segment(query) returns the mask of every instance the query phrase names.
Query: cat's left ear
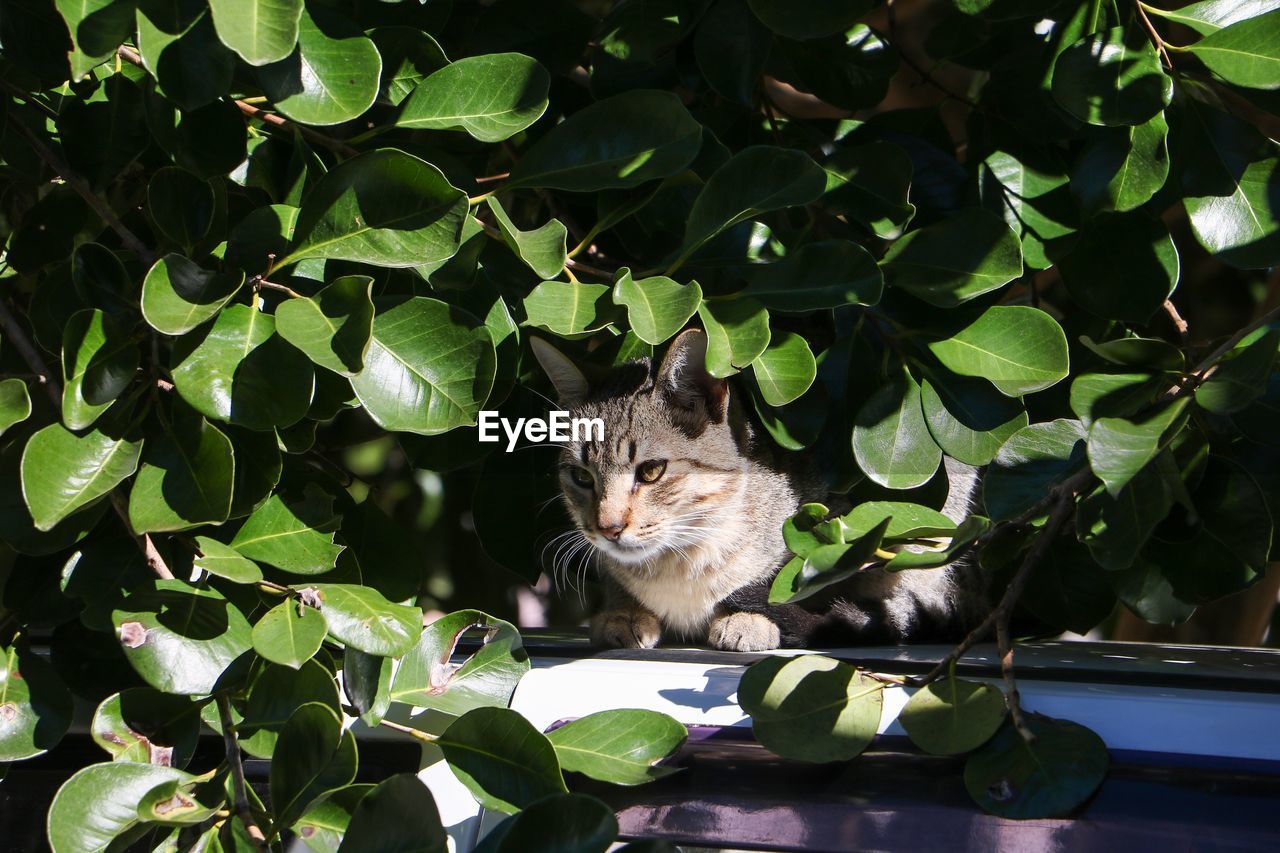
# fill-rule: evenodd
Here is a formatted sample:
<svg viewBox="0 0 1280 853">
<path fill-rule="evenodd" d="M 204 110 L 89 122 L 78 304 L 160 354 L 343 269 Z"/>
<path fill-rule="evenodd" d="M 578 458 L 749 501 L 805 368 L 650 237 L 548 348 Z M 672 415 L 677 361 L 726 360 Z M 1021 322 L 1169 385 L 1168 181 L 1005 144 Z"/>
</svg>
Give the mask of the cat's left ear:
<svg viewBox="0 0 1280 853">
<path fill-rule="evenodd" d="M 588 383 L 584 375 L 567 357 L 545 340 L 535 336 L 530 336 L 530 347 L 535 357 L 553 384 L 560 404 L 569 407 L 577 406 L 585 400 L 588 392 Z"/>
<path fill-rule="evenodd" d="M 725 419 L 728 396 L 728 385 L 726 380 L 714 377 L 706 369 L 707 336 L 701 329 L 690 329 L 677 336 L 671 344 L 658 371 L 658 384 L 674 407 L 694 418 L 719 423 Z"/>
</svg>

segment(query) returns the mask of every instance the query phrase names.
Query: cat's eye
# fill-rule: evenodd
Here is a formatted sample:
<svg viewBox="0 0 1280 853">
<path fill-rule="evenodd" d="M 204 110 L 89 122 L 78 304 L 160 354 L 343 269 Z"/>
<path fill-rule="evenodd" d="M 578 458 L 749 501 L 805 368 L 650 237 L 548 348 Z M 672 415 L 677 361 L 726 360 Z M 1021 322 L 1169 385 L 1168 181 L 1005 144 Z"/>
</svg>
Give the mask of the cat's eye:
<svg viewBox="0 0 1280 853">
<path fill-rule="evenodd" d="M 636 477 L 639 482 L 646 483 L 653 483 L 660 479 L 664 473 L 667 465 L 666 461 L 658 460 L 651 460 L 640 464 L 636 469 Z"/>
<path fill-rule="evenodd" d="M 594 485 L 594 477 L 590 470 L 582 467 L 574 466 L 569 468 L 569 474 L 570 478 L 575 485 L 585 489 L 591 489 Z"/>
</svg>

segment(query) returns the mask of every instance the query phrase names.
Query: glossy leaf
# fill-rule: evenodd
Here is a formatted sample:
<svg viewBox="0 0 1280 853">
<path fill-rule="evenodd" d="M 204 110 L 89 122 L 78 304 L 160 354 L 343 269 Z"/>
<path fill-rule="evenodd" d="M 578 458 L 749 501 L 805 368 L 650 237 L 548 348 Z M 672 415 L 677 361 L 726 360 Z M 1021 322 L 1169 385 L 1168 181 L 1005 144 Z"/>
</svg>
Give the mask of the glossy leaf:
<svg viewBox="0 0 1280 853">
<path fill-rule="evenodd" d="M 934 305 L 952 307 L 1002 286 L 1020 275 L 1022 271 L 1021 249 L 1016 236 L 999 217 L 984 210 L 972 210 L 958 214 L 937 224 L 911 232 L 892 244 L 883 261 L 886 282 Z"/>
<path fill-rule="evenodd" d="M 570 722 L 548 734 L 562 769 L 581 773 L 597 780 L 624 785 L 638 785 L 674 773 L 675 769 L 656 765 L 659 761 L 671 755 L 683 745 L 688 735 L 686 728 L 669 716 L 655 711 L 639 709 L 620 709 L 593 713 Z"/>
<path fill-rule="evenodd" d="M 1244 409 L 1264 393 L 1276 362 L 1277 350 L 1280 345 L 1280 331 L 1272 330 L 1241 347 L 1229 357 L 1219 362 L 1217 367 L 1196 390 L 1195 400 L 1203 409 L 1220 414 L 1228 414 Z"/>
<path fill-rule="evenodd" d="M 127 328 L 97 308 L 73 313 L 66 326 L 63 336 L 62 368 L 63 372 L 62 418 L 69 429 L 81 430 L 91 426 L 116 400 L 134 379 L 139 363 L 138 349 Z"/>
<path fill-rule="evenodd" d="M 783 406 L 797 399 L 806 392 L 815 380 L 817 372 L 816 361 L 805 339 L 791 332 L 771 337 L 768 345 L 751 364 L 756 381 L 764 400 L 771 406 Z"/>
<path fill-rule="evenodd" d="M 595 797 L 578 794 L 554 793 L 541 798 L 497 825 L 475 848 L 476 853 L 598 853 L 612 848 L 627 853 L 645 853 L 632 850 L 639 842 L 616 848 L 611 847 L 618 834 L 618 823 L 610 806 Z M 647 853 L 670 853 L 665 846 Z"/>
<path fill-rule="evenodd" d="M 362 34 L 340 35 L 338 27 L 330 27 L 330 33 L 320 27 L 305 10 L 298 23 L 298 47 L 277 62 L 262 66 L 257 72 L 262 89 L 281 113 L 297 122 L 321 126 L 338 124 L 360 116 L 373 104 L 378 92 L 381 59 L 373 42 Z M 215 24 L 219 20 L 215 3 Z"/>
<path fill-rule="evenodd" d="M 764 352 L 771 338 L 768 313 L 760 303 L 749 296 L 726 301 L 705 301 L 698 307 L 698 314 L 707 337 L 706 368 L 711 375 L 720 378 L 728 377 L 747 367 Z"/>
<path fill-rule="evenodd" d="M 1026 266 L 1035 269 L 1048 268 L 1061 253 L 1076 229 L 1078 216 L 1068 188 L 1068 178 L 1065 165 L 1051 152 L 1032 149 L 1019 152 L 1017 156 L 1007 151 L 995 151 L 984 161 L 980 175 L 980 186 L 982 199 L 988 210 L 1000 216 L 1019 238 Z"/>
<path fill-rule="evenodd" d="M 422 611 L 418 608 L 390 602 L 374 589 L 353 584 L 324 583 L 315 585 L 320 601 L 320 608 L 328 625 L 329 633 L 338 640 L 370 655 L 398 657 L 409 651 L 417 641 L 422 630 Z"/>
<path fill-rule="evenodd" d="M 185 767 L 199 742 L 200 728 L 199 704 L 185 697 L 166 694 L 149 687 L 133 687 L 107 697 L 97 707 L 90 725 L 90 733 L 95 743 L 109 753 L 113 761 L 125 761 L 176 767 Z"/>
<path fill-rule="evenodd" d="M 301 0 L 211 0 L 210 5 L 216 30 L 221 41 L 251 65 L 262 66 L 289 56 L 298 40 L 299 21 L 303 14 L 304 4 Z"/>
<path fill-rule="evenodd" d="M 137 11 L 137 47 L 144 63 L 156 79 L 158 91 L 181 108 L 194 111 L 217 101 L 230 87 L 235 66 L 235 55 L 219 40 L 208 4 L 159 0 L 139 0 Z"/>
<path fill-rule="evenodd" d="M 444 853 L 448 849 L 446 833 L 430 789 L 413 773 L 399 773 L 383 780 L 362 798 L 352 814 L 338 853 Z"/>
<path fill-rule="evenodd" d="M 535 122 L 546 109 L 550 76 L 537 61 L 518 53 L 492 53 L 459 59 L 434 72 L 416 87 L 404 103 L 396 123 L 397 127 L 417 129 L 462 130 L 482 142 L 499 142 L 509 138 Z"/>
<path fill-rule="evenodd" d="M 147 683 L 161 692 L 186 695 L 205 695 L 213 692 L 224 672 L 251 647 L 251 630 L 248 622 L 235 606 L 214 589 L 195 587 L 178 580 L 156 580 L 134 589 L 112 613 L 112 620 L 126 658 Z"/>
<path fill-rule="evenodd" d="M 353 782 L 357 768 L 356 745 L 351 731 L 342 731 L 340 719 L 334 710 L 321 703 L 310 702 L 297 707 L 281 731 L 270 767 L 270 802 L 277 821 L 283 826 L 291 826 L 318 798 Z"/>
<path fill-rule="evenodd" d="M 132 35 L 133 5 L 125 0 L 58 0 L 55 4 L 70 34 L 72 43 L 69 54 L 72 81 L 79 80 L 95 67 L 113 56 L 118 46 Z"/>
<path fill-rule="evenodd" d="M 803 557 L 797 556 L 784 565 L 772 582 L 768 598 L 771 604 L 789 603 L 809 597 L 821 590 L 846 579 L 858 572 L 871 560 L 883 539 L 885 531 L 893 520 L 886 518 L 866 533 L 839 543 L 823 544 L 807 550 Z"/>
<path fill-rule="evenodd" d="M 1187 399 L 1182 398 L 1136 420 L 1120 418 L 1100 418 L 1094 421 L 1088 430 L 1088 456 L 1093 471 L 1105 484 L 1109 493 L 1114 497 L 1144 467 L 1153 460 L 1163 446 L 1167 435 L 1172 432 L 1186 409 Z"/>
<path fill-rule="evenodd" d="M 493 341 L 485 327 L 464 311 L 434 299 L 416 297 L 376 314 L 363 370 L 352 378 L 352 387 L 372 419 L 385 429 L 429 435 L 442 433 L 459 426 L 474 425 L 494 382 L 496 356 Z"/>
<path fill-rule="evenodd" d="M 413 648 L 404 655 L 391 687 L 391 698 L 396 701 L 459 715 L 478 707 L 507 707 L 517 684 L 531 666 L 517 629 L 509 623 L 476 610 L 461 610 L 446 615 L 425 628 Z M 453 663 L 457 645 L 467 631 L 482 630 L 483 644 L 461 663 Z"/>
<path fill-rule="evenodd" d="M 880 301 L 883 288 L 883 276 L 873 257 L 863 248 L 854 242 L 833 240 L 810 243 L 782 260 L 763 267 L 751 279 L 746 292 L 769 309 L 784 312 L 804 312 L 841 307 L 847 305 L 874 305 Z"/>
<path fill-rule="evenodd" d="M 1280 89 L 1280 46 L 1277 42 L 1277 36 L 1280 32 L 1280 8 L 1235 22 L 1211 33 L 1187 48 L 1217 75 L 1235 85 L 1260 89 Z"/>
<path fill-rule="evenodd" d="M 987 383 L 980 380 L 948 376 L 936 386 L 927 379 L 922 382 L 922 408 L 931 436 L 945 454 L 967 464 L 978 466 L 989 464 L 1005 441 L 1029 422 L 1026 411 L 1019 401 L 1000 394 Z"/>
<path fill-rule="evenodd" d="M 1163 521 L 1174 503 L 1175 493 L 1169 478 L 1179 476 L 1175 465 L 1171 472 L 1158 463 L 1143 468 L 1122 487 L 1113 494 L 1103 487 L 1079 502 L 1076 519 L 1078 539 L 1087 546 L 1094 561 L 1105 569 L 1122 570 L 1130 567 L 1158 524 Z"/>
<path fill-rule="evenodd" d="M 503 239 L 516 255 L 541 278 L 549 279 L 559 274 L 565 266 L 567 229 L 559 220 L 553 219 L 531 231 L 522 231 L 517 228 L 496 198 L 490 197 L 486 202 L 497 224 Z"/>
<path fill-rule="evenodd" d="M 20 761 L 42 754 L 57 745 L 69 728 L 73 709 L 71 695 L 48 661 L 31 651 L 23 640 L 0 651 L 0 717 L 3 721 L 0 731 L 0 760 L 8 762 Z"/>
<path fill-rule="evenodd" d="M 137 533 L 165 532 L 186 530 L 208 524 L 220 524 L 229 518 L 234 482 L 234 462 L 232 444 L 218 429 L 198 415 L 189 415 L 176 420 L 169 431 L 148 441 L 129 496 L 128 513 L 130 526 Z"/>
<path fill-rule="evenodd" d="M 242 272 L 215 272 L 205 270 L 182 255 L 168 254 L 158 260 L 148 272 L 143 283 L 141 302 L 143 316 L 154 329 L 168 335 L 182 335 L 194 329 L 218 313 L 239 290 L 245 280 Z"/>
<path fill-rule="evenodd" d="M 233 548 L 217 540 L 204 536 L 196 536 L 195 544 L 199 551 L 193 561 L 194 567 L 237 583 L 255 583 L 263 578 L 260 568 Z"/>
<path fill-rule="evenodd" d="M 1097 417 L 1126 417 L 1134 414 L 1151 403 L 1156 395 L 1169 387 L 1169 382 L 1162 375 L 1145 373 L 1091 373 L 1079 375 L 1072 383 L 1070 393 L 1070 403 L 1072 410 L 1087 428 Z"/>
<path fill-rule="evenodd" d="M 471 710 L 451 724 L 439 738 L 437 743 L 455 776 L 465 785 L 483 808 L 510 813 L 516 812 L 544 796 L 566 791 L 555 750 L 549 740 L 517 713 L 508 709 L 484 707 Z"/>
<path fill-rule="evenodd" d="M 522 156 L 506 186 L 538 187 L 583 192 L 630 187 L 680 172 L 695 158 L 702 144 L 702 126 L 690 116 L 678 97 L 671 93 L 649 90 L 634 90 L 607 98 L 574 113 L 537 140 Z"/>
<path fill-rule="evenodd" d="M 306 196 L 297 219 L 291 253 L 280 261 L 280 266 L 307 258 L 328 258 L 368 263 L 385 267 L 407 267 L 445 260 L 456 254 L 467 209 L 466 194 L 452 186 L 436 166 L 396 149 L 382 149 L 355 156 L 329 171 Z"/>
<path fill-rule="evenodd" d="M 47 532 L 65 518 L 101 499 L 136 470 L 143 446 L 143 441 L 113 436 L 97 430 L 78 436 L 57 423 L 40 430 L 29 439 L 22 454 L 21 467 L 22 493 L 37 530 Z"/>
<path fill-rule="evenodd" d="M 524 299 L 526 323 L 565 338 L 584 337 L 622 320 L 623 311 L 612 299 L 612 289 L 604 285 L 556 281 L 544 281 L 536 286 Z"/>
<path fill-rule="evenodd" d="M 49 809 L 47 824 L 49 844 L 55 853 L 76 853 L 87 850 L 105 850 L 119 837 L 126 834 L 140 823 L 136 803 L 157 786 L 166 782 L 192 780 L 190 775 L 178 769 L 152 764 L 121 761 L 89 765 L 79 770 L 59 788 Z"/>
<path fill-rule="evenodd" d="M 1147 202 L 1165 185 L 1169 172 L 1169 158 L 1166 141 L 1168 126 L 1162 112 L 1141 124 L 1104 131 L 1090 137 L 1075 164 L 1071 177 L 1071 190 L 1085 210 L 1091 213 L 1108 211 L 1123 212 L 1134 210 Z"/>
<path fill-rule="evenodd" d="M 950 338 L 929 344 L 930 351 L 949 369 L 962 376 L 986 378 L 1002 393 L 1012 398 L 1052 387 L 1068 375 L 1069 367 L 1066 337 L 1061 327 L 1045 312 L 1026 306 L 992 306 L 972 323 Z"/>
<path fill-rule="evenodd" d="M 231 548 L 249 559 L 270 564 L 290 573 L 302 575 L 318 575 L 332 570 L 343 547 L 334 543 L 334 532 L 340 520 L 333 510 L 331 500 L 315 495 L 308 496 L 305 500 L 288 503 L 278 494 L 274 494 L 249 516 L 230 543 Z"/>
<path fill-rule="evenodd" d="M 803 655 L 792 658 L 770 657 L 749 667 L 738 685 L 738 700 L 744 712 L 751 715 L 755 737 L 767 749 L 788 759 L 812 762 L 846 761 L 857 756 L 867 747 L 879 728 L 883 698 L 883 684 L 859 672 L 853 665 L 818 655 Z"/>
<path fill-rule="evenodd" d="M 1231 24 L 1261 15 L 1275 9 L 1274 0 L 1201 0 L 1173 9 L 1152 8 L 1147 12 L 1184 25 L 1203 35 L 1207 35 Z"/>
<path fill-rule="evenodd" d="M 0 437 L 11 427 L 24 421 L 29 417 L 32 411 L 31 401 L 26 384 L 22 379 L 13 378 L 0 380 Z"/>
<path fill-rule="evenodd" d="M 917 209 L 908 199 L 914 170 L 911 159 L 903 149 L 890 143 L 877 141 L 855 147 L 838 149 L 822 166 L 827 173 L 827 188 L 822 200 L 828 210 L 860 222 L 876 236 L 886 239 L 895 239 L 900 236 Z"/>
<path fill-rule="evenodd" d="M 988 516 L 997 521 L 1016 517 L 1042 500 L 1052 486 L 1067 478 L 1085 462 L 1085 443 L 1086 431 L 1079 421 L 1060 419 L 1048 422 L 1032 424 L 1021 429 L 1002 446 L 985 476 L 983 494 Z"/>
<path fill-rule="evenodd" d="M 952 755 L 969 752 L 979 747 L 994 735 L 1005 718 L 1005 700 L 1000 690 L 987 684 L 947 677 L 925 686 L 913 693 L 897 719 L 914 744 L 929 753 L 937 755 Z"/>
<path fill-rule="evenodd" d="M 353 275 L 337 278 L 313 297 L 294 298 L 279 304 L 274 315 L 279 335 L 304 353 L 316 364 L 346 376 L 352 376 L 361 371 L 371 336 L 374 308 L 370 295 L 372 280 L 369 276 Z"/>
<path fill-rule="evenodd" d="M 702 298 L 701 288 L 696 281 L 683 284 L 665 276 L 654 276 L 637 280 L 633 278 L 629 269 L 624 267 L 619 272 L 614 285 L 613 298 L 617 305 L 625 307 L 632 329 L 641 340 L 652 345 L 662 344 L 677 333 L 698 309 Z"/>
<path fill-rule="evenodd" d="M 920 386 L 905 370 L 899 377 L 883 385 L 868 398 L 857 412 L 852 438 L 854 454 L 860 468 L 875 482 L 892 489 L 914 488 L 927 482 L 933 477 L 941 460 L 941 452 L 930 433 L 923 413 Z"/>
<path fill-rule="evenodd" d="M 966 761 L 964 776 L 965 786 L 972 798 L 985 810 L 1001 817 L 1021 819 L 1039 819 L 1065 816 L 1088 799 L 1103 781 L 1109 766 L 1109 757 L 1103 741 L 1092 730 L 1071 722 L 1032 714 L 1026 721 L 1036 740 L 1028 742 L 1008 723 L 981 749 Z"/>
<path fill-rule="evenodd" d="M 1062 279 L 1073 299 L 1087 310 L 1101 317 L 1137 323 L 1146 323 L 1175 289 L 1180 274 L 1178 253 L 1167 229 L 1160 220 L 1136 212 L 1128 215 L 1105 215 L 1092 218 L 1081 231 L 1077 245 L 1058 263 Z"/>
<path fill-rule="evenodd" d="M 1172 96 L 1172 81 L 1163 71 L 1156 53 L 1145 36 L 1136 29 L 1129 35 L 1124 27 L 1114 27 L 1085 37 L 1058 56 L 1053 72 L 1052 93 L 1058 104 L 1081 121 L 1103 126 L 1136 125 L 1149 120 L 1169 104 Z"/>
<path fill-rule="evenodd" d="M 183 339 L 174 349 L 173 381 L 185 402 L 207 417 L 259 430 L 294 424 L 305 415 L 311 399 L 315 372 L 306 357 L 276 333 L 275 318 L 248 305 L 236 304 L 224 308 L 203 336 L 195 340 Z"/>
<path fill-rule="evenodd" d="M 432 36 L 415 26 L 378 26 L 369 33 L 382 59 L 382 68 L 379 92 L 379 101 L 395 105 L 401 104 L 430 74 L 450 64 L 443 50 Z"/>
</svg>

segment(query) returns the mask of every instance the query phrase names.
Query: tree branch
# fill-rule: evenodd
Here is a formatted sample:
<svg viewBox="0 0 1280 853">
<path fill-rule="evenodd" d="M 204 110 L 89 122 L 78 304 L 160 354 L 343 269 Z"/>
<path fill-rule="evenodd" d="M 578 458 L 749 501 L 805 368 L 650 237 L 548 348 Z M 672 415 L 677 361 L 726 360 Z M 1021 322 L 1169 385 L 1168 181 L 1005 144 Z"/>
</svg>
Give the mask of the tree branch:
<svg viewBox="0 0 1280 853">
<path fill-rule="evenodd" d="M 0 328 L 36 376 L 38 381 L 44 388 L 56 411 L 61 413 L 61 389 L 58 382 L 37 350 L 4 301 L 0 299 Z"/>
<path fill-rule="evenodd" d="M 235 812 L 258 850 L 266 848 L 266 836 L 256 823 L 249 803 L 242 759 L 228 697 L 223 693 L 219 693 L 216 698 L 222 729 L 227 758 L 233 785 Z"/>
<path fill-rule="evenodd" d="M 163 557 L 159 552 L 149 534 L 139 534 L 134 531 L 128 517 L 127 502 L 123 495 L 118 489 L 111 493 L 110 498 L 113 508 L 126 529 L 135 540 L 143 554 L 147 565 L 158 578 L 165 580 L 171 580 L 175 578 Z"/>
</svg>

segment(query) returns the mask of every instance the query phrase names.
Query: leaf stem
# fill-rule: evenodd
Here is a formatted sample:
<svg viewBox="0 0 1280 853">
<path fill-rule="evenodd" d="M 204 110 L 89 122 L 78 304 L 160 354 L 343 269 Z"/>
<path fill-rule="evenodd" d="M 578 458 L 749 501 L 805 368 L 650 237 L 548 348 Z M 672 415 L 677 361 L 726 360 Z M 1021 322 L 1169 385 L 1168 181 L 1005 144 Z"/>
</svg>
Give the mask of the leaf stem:
<svg viewBox="0 0 1280 853">
<path fill-rule="evenodd" d="M 379 725 L 410 735 L 426 742 L 436 742 L 440 737 L 422 731 L 415 728 L 396 723 L 384 719 L 379 722 Z"/>
<path fill-rule="evenodd" d="M 149 534 L 139 534 L 134 531 L 128 517 L 127 500 L 121 490 L 117 489 L 111 492 L 110 499 L 114 510 L 120 519 L 126 530 L 135 540 L 143 554 L 147 565 L 156 576 L 163 580 L 171 580 L 175 577 L 155 545 Z"/>
<path fill-rule="evenodd" d="M 1139 0 L 1134 0 L 1134 6 L 1137 15 L 1147 32 L 1153 45 L 1162 58 L 1167 68 L 1172 69 L 1173 63 L 1168 52 L 1168 47 L 1147 15 L 1145 5 Z"/>
<path fill-rule="evenodd" d="M 241 752 L 233 719 L 231 713 L 230 701 L 225 693 L 219 693 L 216 698 L 223 734 L 227 760 L 230 770 L 232 780 L 236 813 L 257 849 L 266 849 L 266 837 L 255 821 L 249 802 Z"/>
</svg>

